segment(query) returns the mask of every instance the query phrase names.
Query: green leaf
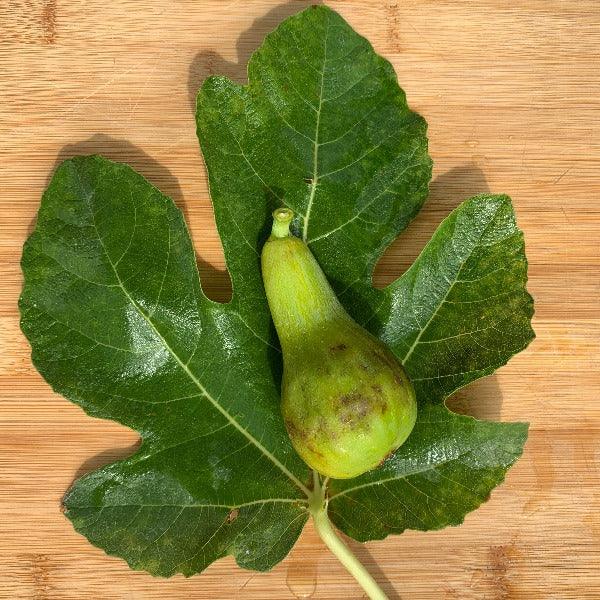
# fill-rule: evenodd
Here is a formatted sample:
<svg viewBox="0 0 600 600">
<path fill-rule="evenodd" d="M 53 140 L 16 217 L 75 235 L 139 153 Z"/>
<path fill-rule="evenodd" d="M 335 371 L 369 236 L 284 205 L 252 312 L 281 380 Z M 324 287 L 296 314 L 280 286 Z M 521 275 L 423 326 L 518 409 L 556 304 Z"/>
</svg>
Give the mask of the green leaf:
<svg viewBox="0 0 600 600">
<path fill-rule="evenodd" d="M 292 449 L 280 418 L 278 390 L 270 369 L 272 349 L 244 323 L 244 311 L 263 309 L 236 295 L 230 304 L 222 305 L 208 300 L 201 291 L 192 245 L 182 215 L 172 202 L 128 167 L 96 157 L 68 159 L 58 168 L 42 201 L 36 229 L 25 246 L 22 263 L 26 281 L 21 300 L 22 328 L 32 344 L 34 364 L 53 388 L 94 416 L 113 419 L 138 431 L 144 440 L 136 455 L 81 478 L 65 498 L 65 507 L 77 530 L 111 554 L 125 558 L 132 567 L 165 576 L 178 572 L 191 575 L 225 554 L 233 554 L 240 565 L 260 570 L 269 569 L 286 555 L 306 522 L 306 486 L 309 471 Z"/>
<path fill-rule="evenodd" d="M 315 6 L 283 22 L 264 42 L 248 63 L 249 86 L 240 86 L 223 77 L 208 77 L 197 97 L 197 130 L 208 171 L 212 199 L 220 232 L 237 228 L 243 239 L 229 240 L 222 236 L 225 253 L 234 285 L 244 285 L 248 263 L 260 252 L 270 220 L 265 215 L 284 203 L 300 215 L 296 231 L 308 244 L 338 292 L 359 280 L 368 279 L 380 254 L 417 213 L 426 198 L 432 163 L 427 153 L 426 122 L 409 109 L 390 62 L 375 54 L 369 42 L 357 34 L 338 14 L 323 6 Z M 235 273 L 235 266 L 243 260 L 244 268 Z"/>
<path fill-rule="evenodd" d="M 405 228 L 424 202 L 431 173 L 423 118 L 410 111 L 390 65 L 336 13 L 320 5 L 290 18 L 268 37 L 250 61 L 248 87 L 220 77 L 208 78 L 198 96 L 197 123 L 217 224 L 234 290 L 230 304 L 210 302 L 201 291 L 192 245 L 182 215 L 172 202 L 129 168 L 95 156 L 68 160 L 58 168 L 42 201 L 36 229 L 23 248 L 22 328 L 32 345 L 34 364 L 53 388 L 94 416 L 115 420 L 141 433 L 142 445 L 134 455 L 78 479 L 65 498 L 66 514 L 92 543 L 155 575 L 195 574 L 220 557 L 231 554 L 243 568 L 269 570 L 289 552 L 308 517 L 312 475 L 292 449 L 279 412 L 281 360 L 264 295 L 259 254 L 270 227 L 270 212 L 283 202 L 299 213 L 295 231 L 306 240 L 350 313 L 391 347 L 413 378 L 420 402 L 419 420 L 407 443 L 379 468 L 355 480 L 329 482 L 329 512 L 336 525 L 358 540 L 374 539 L 409 528 L 432 529 L 459 522 L 485 499 L 520 453 L 527 434 L 524 424 L 483 423 L 450 413 L 442 403 L 452 391 L 496 369 L 531 340 L 532 301 L 526 291 L 526 264 L 522 239 L 507 197 L 486 195 L 469 200 L 447 218 L 411 269 L 384 291 L 371 286 L 372 268 L 387 245 Z"/>
<path fill-rule="evenodd" d="M 505 472 L 520 456 L 527 437 L 527 425 L 520 423 L 504 423 L 482 422 L 469 417 L 453 414 L 443 406 L 425 405 L 420 408 L 415 428 L 404 445 L 380 468 L 352 480 L 335 480 L 330 485 L 329 515 L 337 527 L 356 540 L 363 541 L 383 538 L 392 533 L 398 534 L 407 529 L 428 531 L 462 523 L 466 514 L 475 509 L 488 498 L 491 490 L 504 480 Z"/>
<path fill-rule="evenodd" d="M 517 228 L 511 203 L 507 196 L 482 194 L 463 203 L 440 226 L 432 239 L 409 270 L 380 294 L 362 321 L 391 348 L 404 365 L 422 402 L 439 402 L 461 387 L 476 379 L 491 373 L 528 345 L 534 336 L 530 323 L 533 313 L 533 300 L 526 290 L 527 268 L 522 232 Z"/>
</svg>

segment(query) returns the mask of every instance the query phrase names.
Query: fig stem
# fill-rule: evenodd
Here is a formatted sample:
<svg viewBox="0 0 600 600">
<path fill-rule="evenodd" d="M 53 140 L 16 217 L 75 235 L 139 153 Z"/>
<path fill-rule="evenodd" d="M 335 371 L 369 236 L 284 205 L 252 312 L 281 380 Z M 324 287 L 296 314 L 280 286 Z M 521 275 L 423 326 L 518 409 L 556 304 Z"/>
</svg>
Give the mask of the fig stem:
<svg viewBox="0 0 600 600">
<path fill-rule="evenodd" d="M 327 501 L 325 495 L 327 479 L 322 484 L 318 473 L 313 470 L 313 480 L 314 484 L 310 504 L 310 510 L 316 530 L 322 540 L 359 584 L 371 600 L 389 600 L 386 595 L 367 570 L 338 535 L 332 525 L 327 513 Z"/>
<path fill-rule="evenodd" d="M 290 236 L 289 228 L 295 213 L 290 209 L 285 207 L 277 208 L 272 214 L 273 216 L 273 222 L 271 238 L 284 238 Z"/>
</svg>

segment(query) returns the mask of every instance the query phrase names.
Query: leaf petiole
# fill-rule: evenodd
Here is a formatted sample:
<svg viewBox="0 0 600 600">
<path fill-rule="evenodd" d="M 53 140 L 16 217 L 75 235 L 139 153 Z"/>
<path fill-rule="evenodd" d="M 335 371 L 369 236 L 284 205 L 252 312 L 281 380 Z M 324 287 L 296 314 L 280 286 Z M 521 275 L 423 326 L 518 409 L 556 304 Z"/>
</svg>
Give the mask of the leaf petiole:
<svg viewBox="0 0 600 600">
<path fill-rule="evenodd" d="M 387 596 L 362 564 L 338 535 L 334 529 L 328 517 L 326 493 L 327 479 L 322 482 L 318 473 L 313 470 L 313 491 L 310 498 L 309 508 L 316 529 L 322 540 L 360 585 L 371 600 L 388 600 Z"/>
</svg>

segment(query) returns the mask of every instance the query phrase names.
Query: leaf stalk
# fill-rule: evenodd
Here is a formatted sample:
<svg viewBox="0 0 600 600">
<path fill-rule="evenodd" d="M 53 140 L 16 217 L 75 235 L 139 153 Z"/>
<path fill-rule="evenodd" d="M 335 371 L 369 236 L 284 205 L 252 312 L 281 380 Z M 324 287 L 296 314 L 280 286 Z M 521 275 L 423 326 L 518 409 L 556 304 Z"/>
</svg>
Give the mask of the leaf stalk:
<svg viewBox="0 0 600 600">
<path fill-rule="evenodd" d="M 359 584 L 371 600 L 389 600 L 386 595 L 363 565 L 339 536 L 333 527 L 327 513 L 327 502 L 326 493 L 327 479 L 322 482 L 318 473 L 313 470 L 313 490 L 309 502 L 309 509 L 316 529 L 322 540 Z"/>
</svg>

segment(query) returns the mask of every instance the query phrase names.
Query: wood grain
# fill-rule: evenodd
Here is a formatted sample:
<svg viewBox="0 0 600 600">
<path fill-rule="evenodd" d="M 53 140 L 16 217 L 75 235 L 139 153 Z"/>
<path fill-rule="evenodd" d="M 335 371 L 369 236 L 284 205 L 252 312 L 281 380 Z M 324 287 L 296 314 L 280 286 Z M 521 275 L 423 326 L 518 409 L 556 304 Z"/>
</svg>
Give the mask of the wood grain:
<svg viewBox="0 0 600 600">
<path fill-rule="evenodd" d="M 412 106 L 427 118 L 435 169 L 430 198 L 424 210 L 377 266 L 377 285 L 391 281 L 409 266 L 441 219 L 464 198 L 487 189 L 511 194 L 526 238 L 531 290 L 536 299 L 536 341 L 494 376 L 471 385 L 452 399 L 452 407 L 482 418 L 531 421 L 531 435 L 524 456 L 490 500 L 460 527 L 425 534 L 414 532 L 355 548 L 392 598 L 415 599 L 600 598 L 600 380 L 599 376 L 600 292 L 600 4 L 596 1 L 407 1 L 355 0 L 330 3 L 392 61 Z M 194 130 L 193 99 L 200 82 L 208 73 L 223 73 L 243 82 L 248 55 L 280 20 L 306 6 L 306 1 L 174 0 L 6 0 L 0 4 L 0 340 L 0 598 L 116 599 L 185 598 L 224 599 L 361 598 L 361 592 L 308 526 L 291 555 L 268 575 L 242 571 L 229 558 L 212 565 L 202 576 L 161 580 L 129 570 L 121 560 L 107 557 L 77 534 L 60 512 L 60 498 L 75 476 L 132 451 L 137 435 L 113 423 L 87 418 L 79 408 L 53 394 L 30 364 L 29 348 L 19 330 L 17 304 L 21 283 L 19 261 L 22 244 L 32 227 L 42 191 L 58 161 L 75 154 L 98 152 L 131 164 L 184 208 L 195 241 L 204 285 L 211 297 L 224 300 L 230 292 Z"/>
</svg>

